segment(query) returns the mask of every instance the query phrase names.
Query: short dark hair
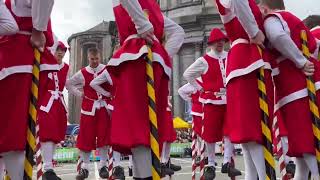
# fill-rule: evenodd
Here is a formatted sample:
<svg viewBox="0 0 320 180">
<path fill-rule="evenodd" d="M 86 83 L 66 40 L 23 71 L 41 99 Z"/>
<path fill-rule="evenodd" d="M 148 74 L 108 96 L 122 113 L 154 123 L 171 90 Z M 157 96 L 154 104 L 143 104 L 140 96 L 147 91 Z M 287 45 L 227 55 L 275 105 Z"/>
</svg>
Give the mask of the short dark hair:
<svg viewBox="0 0 320 180">
<path fill-rule="evenodd" d="M 282 0 L 260 0 L 260 4 L 261 3 L 267 6 L 271 9 L 275 9 L 284 10 L 285 8 L 284 1 Z"/>
<path fill-rule="evenodd" d="M 320 15 L 311 15 L 307 17 L 307 18 L 303 20 L 304 24 L 310 29 L 311 29 L 317 26 L 320 26 Z"/>
<path fill-rule="evenodd" d="M 87 53 L 87 54 L 91 54 L 96 55 L 100 54 L 100 50 L 99 49 L 95 47 L 90 47 L 92 48 L 88 48 Z"/>
</svg>

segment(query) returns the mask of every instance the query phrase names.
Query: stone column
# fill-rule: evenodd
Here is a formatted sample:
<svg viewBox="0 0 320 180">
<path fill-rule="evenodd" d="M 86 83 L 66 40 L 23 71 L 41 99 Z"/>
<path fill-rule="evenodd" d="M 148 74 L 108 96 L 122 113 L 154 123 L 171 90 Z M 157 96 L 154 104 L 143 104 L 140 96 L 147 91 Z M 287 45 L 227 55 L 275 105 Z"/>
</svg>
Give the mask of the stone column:
<svg viewBox="0 0 320 180">
<path fill-rule="evenodd" d="M 198 43 L 195 43 L 195 59 L 197 59 L 202 56 L 201 48 L 202 44 L 200 42 L 196 42 Z"/>
<path fill-rule="evenodd" d="M 173 69 L 172 67 L 173 73 L 172 72 L 173 89 L 172 93 L 173 99 L 173 113 L 174 117 L 178 117 L 177 116 L 181 117 L 182 113 L 181 109 L 182 107 L 181 100 L 178 93 L 178 89 L 180 88 L 180 59 L 178 54 L 175 54 L 173 58 Z"/>
</svg>

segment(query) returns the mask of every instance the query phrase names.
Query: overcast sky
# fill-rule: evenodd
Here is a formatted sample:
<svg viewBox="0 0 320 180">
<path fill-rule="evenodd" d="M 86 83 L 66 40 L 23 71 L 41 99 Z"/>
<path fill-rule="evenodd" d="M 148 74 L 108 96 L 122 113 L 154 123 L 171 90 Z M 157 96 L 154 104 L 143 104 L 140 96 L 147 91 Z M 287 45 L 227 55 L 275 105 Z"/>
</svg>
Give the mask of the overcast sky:
<svg viewBox="0 0 320 180">
<path fill-rule="evenodd" d="M 54 8 L 52 14 L 53 29 L 58 38 L 65 42 L 67 41 L 67 39 L 71 34 L 79 32 L 84 31 L 96 25 L 104 20 L 107 21 L 114 20 L 112 8 L 112 0 L 55 0 Z M 303 19 L 304 18 L 311 14 L 320 14 L 320 9 L 319 0 L 285 0 L 287 10 L 291 11 L 299 17 Z M 68 61 L 68 56 L 66 56 L 66 61 Z"/>
</svg>

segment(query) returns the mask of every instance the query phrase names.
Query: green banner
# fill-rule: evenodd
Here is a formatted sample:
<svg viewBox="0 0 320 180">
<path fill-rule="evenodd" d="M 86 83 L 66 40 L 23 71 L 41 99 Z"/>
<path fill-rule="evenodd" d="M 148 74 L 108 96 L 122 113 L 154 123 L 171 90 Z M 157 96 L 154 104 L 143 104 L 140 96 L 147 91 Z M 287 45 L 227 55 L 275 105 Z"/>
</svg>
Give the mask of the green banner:
<svg viewBox="0 0 320 180">
<path fill-rule="evenodd" d="M 74 161 L 74 162 L 78 160 L 78 158 L 79 154 L 78 149 L 74 148 L 59 148 L 55 150 L 57 151 L 56 152 L 54 158 L 54 159 L 59 162 L 67 162 Z"/>
<path fill-rule="evenodd" d="M 186 148 L 191 148 L 191 143 L 172 143 L 171 145 L 170 154 L 173 156 L 182 156 L 184 153 Z"/>
</svg>

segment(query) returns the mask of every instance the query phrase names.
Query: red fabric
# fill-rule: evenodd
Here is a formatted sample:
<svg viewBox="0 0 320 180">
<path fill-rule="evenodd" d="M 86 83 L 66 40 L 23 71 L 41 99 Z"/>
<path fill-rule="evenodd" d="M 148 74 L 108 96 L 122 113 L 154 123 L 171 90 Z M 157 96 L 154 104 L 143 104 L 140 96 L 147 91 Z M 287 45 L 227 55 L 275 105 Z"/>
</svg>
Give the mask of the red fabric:
<svg viewBox="0 0 320 180">
<path fill-rule="evenodd" d="M 30 94 L 32 74 L 15 74 L 4 79 L 0 81 L 0 86 L 1 90 L 0 97 L 1 98 L 0 109 L 1 124 L 0 129 L 0 153 L 11 151 L 20 151 L 25 149 L 27 127 L 28 113 Z"/>
<path fill-rule="evenodd" d="M 309 100 L 307 96 L 306 98 L 300 99 L 286 105 L 282 108 L 282 112 L 283 120 L 287 128 L 288 132 L 289 150 L 288 155 L 295 157 L 301 157 L 305 153 L 315 154 L 314 142 L 314 138 L 312 128 L 311 115 L 309 107 Z"/>
<path fill-rule="evenodd" d="M 209 56 L 210 55 L 206 55 L 202 58 L 204 58 L 208 65 L 208 70 L 205 74 L 201 75 L 202 81 L 203 81 L 202 85 L 204 92 L 199 96 L 204 99 L 217 100 L 222 100 L 222 97 L 218 97 L 213 93 L 218 92 L 220 92 L 220 88 L 224 88 L 223 79 L 219 63 L 219 60 Z M 223 65 L 225 62 L 224 60 Z"/>
<path fill-rule="evenodd" d="M 141 145 L 149 146 L 150 142 L 149 135 L 150 124 L 148 114 L 148 102 L 146 78 L 146 61 L 142 59 L 125 62 L 116 67 L 108 67 L 113 75 L 113 77 L 117 83 L 115 93 L 115 98 L 113 102 L 114 108 L 112 115 L 111 144 L 118 151 L 128 153 L 131 148 Z M 167 113 L 166 109 L 168 104 L 167 100 L 168 94 L 168 82 L 169 80 L 160 64 L 154 62 L 153 66 L 154 70 L 157 116 L 158 120 L 159 134 L 159 139 L 164 139 L 171 138 L 171 133 L 167 134 L 162 134 L 159 132 L 164 132 L 167 130 L 160 130 L 163 128 L 170 127 L 172 122 L 173 121 L 167 121 L 166 115 Z M 170 123 L 169 125 L 165 123 Z"/>
<path fill-rule="evenodd" d="M 191 95 L 191 100 L 192 106 L 191 111 L 195 113 L 201 113 L 203 112 L 202 108 L 203 110 L 202 104 L 203 103 L 199 102 L 199 98 L 200 94 L 199 92 L 196 93 Z"/>
<path fill-rule="evenodd" d="M 176 132 L 173 125 L 173 118 L 172 113 L 171 111 L 167 111 L 166 116 L 165 122 L 163 123 L 159 123 L 159 128 L 158 126 L 159 132 L 159 134 L 166 134 L 166 136 L 160 136 L 160 140 L 159 138 L 160 144 L 160 148 L 162 152 L 162 146 L 164 142 L 166 142 L 173 143 L 176 139 Z"/>
<path fill-rule="evenodd" d="M 202 117 L 193 115 L 192 117 L 193 117 L 194 128 L 193 129 L 197 135 L 201 137 L 202 127 Z"/>
<path fill-rule="evenodd" d="M 110 128 L 111 130 L 110 122 L 110 118 L 106 109 L 104 108 L 96 109 L 95 116 L 89 116 L 82 114 L 81 113 L 80 124 L 80 128 L 79 135 L 77 139 L 77 146 L 80 150 L 85 151 L 89 151 L 94 150 L 101 147 L 109 145 L 110 139 Z"/>
<path fill-rule="evenodd" d="M 203 118 L 204 131 L 202 135 L 201 136 L 204 141 L 209 143 L 213 143 L 217 142 L 222 141 L 222 140 L 224 133 L 224 123 L 226 115 L 226 107 L 225 105 L 221 105 L 205 104 L 204 107 L 204 120 Z"/>
<path fill-rule="evenodd" d="M 312 35 L 317 39 L 320 40 L 320 27 L 318 27 L 312 30 L 311 31 Z"/>
<path fill-rule="evenodd" d="M 58 44 L 57 48 L 64 49 L 62 50 L 67 51 L 67 49 L 68 49 L 62 41 L 59 41 Z"/>
<path fill-rule="evenodd" d="M 213 28 L 211 32 L 207 43 L 210 44 L 211 44 L 220 40 L 223 40 L 228 41 L 228 37 L 218 28 Z"/>
</svg>

